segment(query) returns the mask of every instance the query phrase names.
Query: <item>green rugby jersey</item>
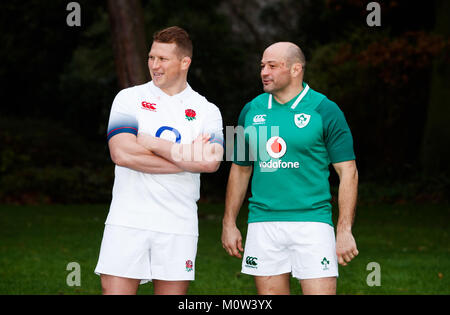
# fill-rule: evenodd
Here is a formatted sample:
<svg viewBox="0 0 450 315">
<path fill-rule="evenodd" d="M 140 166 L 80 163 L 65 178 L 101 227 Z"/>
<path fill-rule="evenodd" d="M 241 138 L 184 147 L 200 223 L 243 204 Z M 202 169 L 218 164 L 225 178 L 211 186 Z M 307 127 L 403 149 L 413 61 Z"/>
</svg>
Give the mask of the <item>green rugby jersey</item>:
<svg viewBox="0 0 450 315">
<path fill-rule="evenodd" d="M 271 94 L 263 93 L 245 105 L 240 114 L 235 139 L 233 163 L 243 166 L 253 166 L 252 195 L 249 201 L 249 223 L 269 221 L 301 221 L 322 222 L 333 225 L 331 215 L 331 196 L 329 184 L 329 164 L 354 160 L 353 141 L 349 127 L 342 112 L 336 104 L 304 83 L 302 92 L 287 103 L 279 104 Z"/>
</svg>

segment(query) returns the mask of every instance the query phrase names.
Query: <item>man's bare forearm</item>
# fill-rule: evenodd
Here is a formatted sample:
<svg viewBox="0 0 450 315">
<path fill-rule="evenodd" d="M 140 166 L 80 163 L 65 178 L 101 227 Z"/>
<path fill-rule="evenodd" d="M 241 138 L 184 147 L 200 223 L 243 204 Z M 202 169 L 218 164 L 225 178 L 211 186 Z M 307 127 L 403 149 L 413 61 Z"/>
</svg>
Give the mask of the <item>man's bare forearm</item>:
<svg viewBox="0 0 450 315">
<path fill-rule="evenodd" d="M 354 221 L 356 209 L 357 200 L 358 178 L 358 174 L 356 168 L 352 168 L 341 174 L 338 196 L 339 214 L 337 229 L 338 231 L 343 230 L 351 231 Z"/>
<path fill-rule="evenodd" d="M 154 154 L 141 145 L 137 143 L 136 136 L 129 134 L 120 134 L 111 138 L 109 142 L 110 153 L 113 161 L 116 165 L 129 168 L 136 171 L 152 174 L 171 174 L 183 172 L 183 170 L 174 164 L 161 157 Z"/>
<path fill-rule="evenodd" d="M 352 228 L 355 216 L 357 197 L 358 175 L 355 161 L 348 161 L 344 162 L 333 164 L 339 176 L 340 181 L 338 197 L 339 209 L 339 214 L 336 232 L 336 252 L 339 264 L 345 266 L 359 254 L 356 244 L 355 238 L 353 237 Z"/>
<path fill-rule="evenodd" d="M 238 214 L 245 198 L 248 186 L 252 171 L 252 167 L 250 166 L 247 167 L 239 166 L 233 163 L 231 167 L 226 191 L 225 210 L 223 220 L 223 226 L 231 225 L 235 225 Z"/>
<path fill-rule="evenodd" d="M 178 167 L 186 171 L 196 173 L 201 173 L 205 172 L 209 173 L 214 172 L 218 169 L 223 156 L 223 147 L 218 144 L 212 144 L 205 141 L 196 140 L 191 144 L 181 144 L 175 143 L 148 135 L 139 134 L 138 138 L 138 142 L 151 151 L 156 154 L 171 162 Z"/>
<path fill-rule="evenodd" d="M 236 220 L 245 197 L 252 171 L 252 166 L 240 166 L 233 163 L 231 168 L 227 186 L 224 217 L 223 218 L 222 241 L 222 245 L 229 255 L 240 258 L 242 258 L 242 253 L 244 250 L 242 243 L 242 236 L 236 224 Z"/>
</svg>

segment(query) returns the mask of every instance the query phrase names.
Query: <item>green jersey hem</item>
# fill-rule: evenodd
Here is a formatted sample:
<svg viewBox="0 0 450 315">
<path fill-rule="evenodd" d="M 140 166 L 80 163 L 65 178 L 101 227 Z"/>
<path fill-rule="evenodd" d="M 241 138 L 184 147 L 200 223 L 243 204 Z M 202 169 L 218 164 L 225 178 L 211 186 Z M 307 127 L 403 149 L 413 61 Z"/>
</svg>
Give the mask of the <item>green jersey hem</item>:
<svg viewBox="0 0 450 315">
<path fill-rule="evenodd" d="M 319 222 L 328 224 L 333 227 L 334 227 L 332 220 L 332 214 L 331 209 L 297 210 L 274 210 L 250 209 L 249 214 L 248 223 L 265 222 Z"/>
</svg>

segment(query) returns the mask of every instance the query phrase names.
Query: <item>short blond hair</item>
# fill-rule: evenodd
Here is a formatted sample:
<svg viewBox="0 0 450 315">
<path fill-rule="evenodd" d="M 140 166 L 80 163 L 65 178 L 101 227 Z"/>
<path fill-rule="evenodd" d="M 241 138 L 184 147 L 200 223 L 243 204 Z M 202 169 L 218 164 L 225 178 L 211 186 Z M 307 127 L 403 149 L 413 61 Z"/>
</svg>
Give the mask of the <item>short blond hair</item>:
<svg viewBox="0 0 450 315">
<path fill-rule="evenodd" d="M 159 31 L 155 32 L 153 36 L 153 41 L 163 43 L 169 43 L 167 44 L 175 43 L 179 54 L 182 57 L 188 56 L 188 57 L 192 58 L 193 52 L 193 45 L 188 33 L 183 29 L 177 26 L 172 26 Z"/>
</svg>

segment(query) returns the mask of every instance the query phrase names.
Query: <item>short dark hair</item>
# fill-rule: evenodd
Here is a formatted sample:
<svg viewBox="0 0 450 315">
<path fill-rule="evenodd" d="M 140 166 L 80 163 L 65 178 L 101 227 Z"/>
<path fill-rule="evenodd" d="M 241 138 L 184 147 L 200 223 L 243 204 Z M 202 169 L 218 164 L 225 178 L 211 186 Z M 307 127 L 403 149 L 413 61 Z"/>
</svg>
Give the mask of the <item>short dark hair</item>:
<svg viewBox="0 0 450 315">
<path fill-rule="evenodd" d="M 172 26 L 159 31 L 155 32 L 153 36 L 153 41 L 164 43 L 175 43 L 177 47 L 179 53 L 182 57 L 187 56 L 192 58 L 193 52 L 193 45 L 188 33 L 183 29 L 177 26 Z"/>
</svg>

